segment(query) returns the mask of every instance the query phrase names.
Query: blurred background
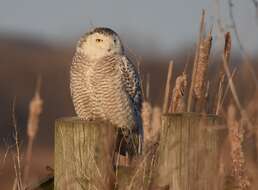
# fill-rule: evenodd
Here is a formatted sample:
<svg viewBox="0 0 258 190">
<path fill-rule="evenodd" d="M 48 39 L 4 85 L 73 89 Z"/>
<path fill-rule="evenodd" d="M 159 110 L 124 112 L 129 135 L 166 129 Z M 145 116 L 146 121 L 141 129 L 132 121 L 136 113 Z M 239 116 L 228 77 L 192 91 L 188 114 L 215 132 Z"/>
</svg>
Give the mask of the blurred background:
<svg viewBox="0 0 258 190">
<path fill-rule="evenodd" d="M 38 76 L 42 78 L 40 93 L 43 103 L 43 111 L 40 117 L 39 130 L 33 146 L 33 159 L 30 173 L 33 178 L 38 179 L 45 175 L 47 165 L 53 167 L 53 150 L 54 122 L 58 117 L 73 116 L 74 112 L 70 96 L 69 83 L 69 68 L 78 38 L 90 29 L 99 26 L 110 27 L 119 34 L 130 56 L 140 61 L 141 76 L 145 82 L 147 74 L 150 74 L 150 100 L 153 105 L 161 105 L 164 93 L 167 65 L 171 59 L 175 61 L 175 71 L 181 71 L 187 61 L 193 59 L 199 28 L 199 22 L 202 9 L 207 10 L 207 28 L 212 29 L 213 39 L 212 64 L 216 64 L 216 59 L 222 50 L 218 41 L 219 28 L 220 24 L 228 31 L 232 31 L 233 43 L 233 52 L 232 59 L 235 65 L 241 63 L 241 52 L 234 28 L 236 28 L 243 48 L 250 56 L 255 64 L 258 40 L 258 24 L 256 12 L 255 0 L 234 0 L 230 1 L 210 0 L 177 0 L 169 1 L 143 0 L 139 1 L 135 0 L 125 1 L 114 0 L 100 1 L 77 0 L 73 1 L 67 0 L 46 0 L 42 1 L 36 0 L 0 0 L 0 132 L 0 185 L 1 189 L 9 189 L 14 177 L 12 154 L 9 152 L 4 160 L 7 147 L 14 145 L 12 113 L 12 106 L 15 99 L 15 115 L 19 134 L 21 141 L 21 149 L 25 148 L 27 143 L 26 131 L 29 109 L 29 103 L 34 95 Z M 235 16 L 233 21 L 230 8 Z"/>
</svg>

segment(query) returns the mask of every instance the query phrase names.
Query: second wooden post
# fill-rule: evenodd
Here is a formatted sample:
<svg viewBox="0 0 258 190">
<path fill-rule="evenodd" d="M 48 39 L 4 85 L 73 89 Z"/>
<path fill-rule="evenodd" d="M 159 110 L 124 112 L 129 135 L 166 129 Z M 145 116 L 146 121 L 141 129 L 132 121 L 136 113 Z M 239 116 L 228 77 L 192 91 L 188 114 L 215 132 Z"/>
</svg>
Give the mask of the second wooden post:
<svg viewBox="0 0 258 190">
<path fill-rule="evenodd" d="M 204 115 L 196 113 L 179 113 L 177 114 L 170 114 L 163 116 L 163 122 L 160 140 L 159 158 L 156 178 L 154 178 L 154 182 L 156 185 L 165 189 L 178 190 L 216 190 L 220 189 L 219 186 L 218 176 L 219 172 L 219 161 L 221 146 L 226 137 L 227 132 L 226 128 L 221 126 L 223 120 L 217 116 L 211 115 Z"/>
</svg>

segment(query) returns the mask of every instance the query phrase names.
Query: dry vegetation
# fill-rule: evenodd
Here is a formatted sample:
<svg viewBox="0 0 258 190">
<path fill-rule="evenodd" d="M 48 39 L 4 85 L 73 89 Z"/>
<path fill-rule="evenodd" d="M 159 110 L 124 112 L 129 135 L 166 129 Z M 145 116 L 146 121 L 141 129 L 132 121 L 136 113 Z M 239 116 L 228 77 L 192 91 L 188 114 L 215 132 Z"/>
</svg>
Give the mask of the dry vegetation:
<svg viewBox="0 0 258 190">
<path fill-rule="evenodd" d="M 195 58 L 193 62 L 192 71 L 188 72 L 184 69 L 182 73 L 177 76 L 173 86 L 171 80 L 173 63 L 169 64 L 164 100 L 163 113 L 170 113 L 185 112 L 187 104 L 187 112 L 193 111 L 208 114 L 215 114 L 223 117 L 226 121 L 225 125 L 228 127 L 228 138 L 227 142 L 224 146 L 221 154 L 220 175 L 223 176 L 222 185 L 223 189 L 236 189 L 240 190 L 249 189 L 258 189 L 255 179 L 258 173 L 257 160 L 257 140 L 255 146 L 254 140 L 257 139 L 257 106 L 257 89 L 253 89 L 253 98 L 250 99 L 247 107 L 242 104 L 239 98 L 236 88 L 238 81 L 235 80 L 236 70 L 243 67 L 248 64 L 248 68 L 252 70 L 250 76 L 255 72 L 250 64 L 245 62 L 241 65 L 234 67 L 230 66 L 231 42 L 231 36 L 230 32 L 225 32 L 224 39 L 224 51 L 222 51 L 220 64 L 216 69 L 218 74 L 216 78 L 208 77 L 208 73 L 212 43 L 212 30 L 206 36 L 205 19 L 205 12 L 203 12 L 201 17 L 199 38 L 196 49 Z M 150 125 L 152 109 L 149 102 L 144 102 L 143 113 L 148 113 L 143 115 L 144 124 L 147 132 L 146 136 L 153 136 L 152 128 L 157 137 L 160 131 L 155 128 L 161 128 L 161 123 L 150 129 Z M 148 139 L 158 139 L 153 137 L 149 138 L 146 137 L 146 144 L 151 143 Z M 253 80 L 247 82 L 256 84 L 253 76 Z M 191 81 L 187 80 L 191 76 Z M 169 109 L 166 108 L 169 104 Z"/>
<path fill-rule="evenodd" d="M 157 106 L 153 106 L 150 100 L 150 89 L 153 85 L 150 81 L 153 76 L 148 74 L 144 84 L 145 100 L 143 104 L 142 116 L 143 120 L 145 134 L 144 139 L 144 154 L 140 159 L 136 161 L 139 167 L 135 175 L 130 184 L 126 189 L 143 189 L 141 185 L 151 186 L 151 181 L 145 182 L 135 180 L 139 176 L 151 175 L 151 171 L 145 169 L 151 165 L 150 169 L 155 165 L 157 144 L 159 139 L 159 134 L 161 127 L 161 118 L 162 114 L 184 112 L 197 112 L 205 114 L 215 114 L 224 118 L 225 124 L 228 128 L 228 139 L 221 153 L 221 161 L 220 175 L 224 176 L 223 182 L 223 189 L 253 190 L 258 189 L 258 185 L 256 179 L 258 176 L 258 162 L 257 158 L 258 146 L 258 92 L 256 87 L 253 91 L 252 97 L 247 100 L 243 97 L 239 97 L 239 88 L 240 80 L 246 80 L 238 76 L 244 76 L 243 72 L 247 72 L 252 78 L 247 85 L 252 84 L 256 86 L 256 78 L 258 74 L 253 68 L 249 57 L 244 56 L 244 62 L 240 65 L 232 64 L 230 59 L 232 42 L 230 32 L 225 31 L 223 35 L 218 35 L 223 38 L 224 48 L 221 52 L 219 64 L 212 68 L 214 74 L 216 70 L 215 77 L 208 74 L 211 67 L 210 63 L 212 48 L 212 42 L 213 31 L 206 32 L 207 28 L 205 22 L 205 12 L 203 10 L 200 23 L 200 30 L 194 59 L 185 64 L 184 69 L 176 74 L 173 69 L 176 63 L 170 62 L 168 68 L 167 80 L 165 90 L 163 107 Z M 33 158 L 33 154 L 32 147 L 38 131 L 39 115 L 41 114 L 43 101 L 40 96 L 40 82 L 38 83 L 35 95 L 31 101 L 29 108 L 29 116 L 27 128 L 28 143 L 25 156 L 20 151 L 20 140 L 18 136 L 17 124 L 15 122 L 15 114 L 13 111 L 13 119 L 15 146 L 7 146 L 6 154 L 1 155 L 2 165 L 5 164 L 6 155 L 11 152 L 15 173 L 13 185 L 13 190 L 21 190 L 29 184 L 30 163 Z"/>
</svg>

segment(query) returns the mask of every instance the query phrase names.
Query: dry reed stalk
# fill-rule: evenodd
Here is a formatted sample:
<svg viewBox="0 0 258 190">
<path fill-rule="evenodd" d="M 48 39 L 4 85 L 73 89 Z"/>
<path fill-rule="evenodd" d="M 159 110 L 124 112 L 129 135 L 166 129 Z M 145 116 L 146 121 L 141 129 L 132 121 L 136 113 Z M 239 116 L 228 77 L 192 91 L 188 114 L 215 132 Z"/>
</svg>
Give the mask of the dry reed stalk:
<svg viewBox="0 0 258 190">
<path fill-rule="evenodd" d="M 43 101 L 42 100 L 40 97 L 40 91 L 41 79 L 39 78 L 37 82 L 37 86 L 36 89 L 35 94 L 30 103 L 29 110 L 29 114 L 27 130 L 28 141 L 25 164 L 23 172 L 23 182 L 26 184 L 28 181 L 30 166 L 32 158 L 32 154 L 33 142 L 35 138 L 38 131 L 39 119 L 39 115 L 41 114 L 42 110 Z"/>
<path fill-rule="evenodd" d="M 19 184 L 18 181 L 19 181 L 18 178 L 19 178 L 18 173 L 17 165 L 16 160 L 14 155 L 13 158 L 14 168 L 15 174 L 15 178 L 13 183 L 12 190 L 22 190 L 22 189 Z"/>
<path fill-rule="evenodd" d="M 229 63 L 230 59 L 231 49 L 232 44 L 231 40 L 231 36 L 230 32 L 227 32 L 225 35 L 225 41 L 224 52 L 224 56 L 227 62 Z"/>
<path fill-rule="evenodd" d="M 227 77 L 228 83 L 229 81 L 229 86 L 232 93 L 233 98 L 236 104 L 238 109 L 240 112 L 242 118 L 247 124 L 248 129 L 251 131 L 253 128 L 253 126 L 245 110 L 242 106 L 240 102 L 237 94 L 236 89 L 231 76 L 231 73 L 230 73 L 228 65 L 224 56 L 222 56 L 224 69 Z"/>
<path fill-rule="evenodd" d="M 5 147 L 6 149 L 2 159 L 1 158 L 0 171 L 0 175 L 2 171 L 6 162 L 7 157 L 9 153 L 13 147 L 13 146 L 8 145 L 6 142 L 7 141 L 4 141 Z"/>
<path fill-rule="evenodd" d="M 214 102 L 215 102 L 216 107 L 215 110 L 217 111 L 215 111 L 217 115 L 220 114 L 220 110 L 222 101 L 222 97 L 224 93 L 225 87 L 225 72 L 223 66 L 223 62 L 220 68 L 219 76 L 218 81 L 218 93 Z M 228 31 L 225 35 L 225 39 L 224 50 L 223 57 L 224 55 L 227 64 L 231 63 L 230 62 L 231 43 L 231 36 L 229 32 Z"/>
<path fill-rule="evenodd" d="M 221 110 L 220 111 L 221 107 L 221 103 L 223 96 L 223 81 L 221 80 L 220 79 L 219 84 L 218 91 L 217 96 L 216 96 L 214 101 L 216 106 L 215 109 L 215 114 L 218 115 L 220 114 Z"/>
<path fill-rule="evenodd" d="M 172 93 L 172 100 L 170 104 L 169 112 L 184 112 L 185 110 L 185 93 L 187 85 L 187 76 L 185 72 L 184 72 L 179 76 L 177 77 L 176 81 L 175 86 Z"/>
<path fill-rule="evenodd" d="M 16 100 L 15 98 L 13 102 L 12 113 L 12 118 L 14 130 L 15 135 L 14 133 L 15 144 L 16 152 L 17 153 L 13 154 L 13 159 L 15 172 L 15 176 L 16 176 L 14 181 L 13 188 L 15 190 L 23 190 L 22 174 L 21 163 L 20 143 L 19 138 L 17 126 L 15 114 L 15 104 Z"/>
<path fill-rule="evenodd" d="M 165 92 L 163 106 L 163 114 L 168 112 L 168 108 L 169 96 L 170 86 L 172 77 L 173 69 L 173 65 L 174 65 L 173 61 L 170 61 L 168 68 L 167 79 L 166 83 Z"/>
<path fill-rule="evenodd" d="M 233 179 L 232 185 L 235 187 L 234 189 L 244 190 L 249 189 L 250 183 L 249 179 L 246 175 L 245 166 L 245 161 L 242 144 L 243 144 L 244 138 L 244 129 L 242 125 L 237 122 L 236 117 L 236 111 L 235 106 L 231 105 L 228 107 L 227 120 L 227 124 L 229 131 L 229 138 L 231 149 L 232 169 L 231 175 Z"/>
<path fill-rule="evenodd" d="M 156 162 L 157 162 L 157 150 L 158 146 L 156 145 L 154 146 L 148 147 L 148 148 L 144 153 L 144 155 L 143 155 L 136 160 L 134 165 L 137 166 L 137 170 L 135 171 L 133 176 L 131 177 L 130 182 L 126 187 L 123 188 L 126 190 L 131 190 L 138 189 L 145 190 L 150 189 L 151 184 L 152 182 L 151 181 L 153 178 L 153 174 Z"/>
<path fill-rule="evenodd" d="M 200 45 L 199 56 L 197 63 L 195 80 L 194 83 L 194 95 L 196 99 L 196 108 L 198 112 L 202 111 L 203 107 L 205 92 L 206 81 L 208 68 L 210 52 L 211 47 L 212 43 L 212 37 L 210 32 L 209 35 L 201 41 Z"/>
<path fill-rule="evenodd" d="M 192 104 L 193 92 L 195 84 L 196 71 L 199 57 L 199 54 L 200 46 L 204 32 L 205 24 L 205 10 L 202 10 L 202 13 L 200 21 L 200 28 L 199 32 L 198 41 L 196 45 L 196 50 L 194 62 L 193 68 L 192 72 L 191 83 L 189 91 L 188 99 L 187 104 L 187 112 L 190 112 L 192 108 Z"/>
<path fill-rule="evenodd" d="M 228 94 L 230 87 L 228 82 L 225 88 L 224 93 L 225 94 L 223 94 L 221 102 L 218 109 L 219 110 L 221 111 L 221 107 L 222 108 Z M 236 74 L 237 70 L 237 68 L 234 68 L 230 77 L 230 78 L 233 82 L 233 80 Z"/>
</svg>

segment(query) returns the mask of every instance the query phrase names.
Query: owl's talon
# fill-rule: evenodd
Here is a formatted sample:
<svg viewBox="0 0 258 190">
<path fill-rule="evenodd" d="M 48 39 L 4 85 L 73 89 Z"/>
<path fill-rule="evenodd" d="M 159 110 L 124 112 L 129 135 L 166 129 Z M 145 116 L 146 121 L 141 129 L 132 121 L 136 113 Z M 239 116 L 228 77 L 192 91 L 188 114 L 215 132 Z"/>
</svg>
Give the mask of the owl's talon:
<svg viewBox="0 0 258 190">
<path fill-rule="evenodd" d="M 93 119 L 89 118 L 78 118 L 82 121 L 93 121 Z"/>
</svg>

